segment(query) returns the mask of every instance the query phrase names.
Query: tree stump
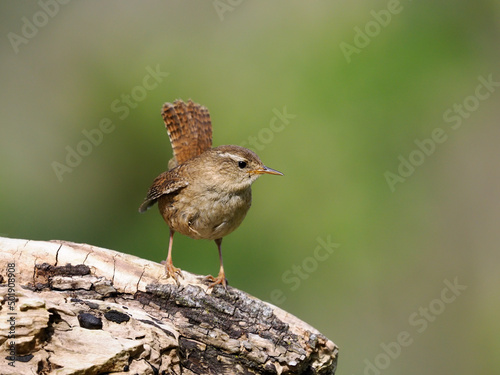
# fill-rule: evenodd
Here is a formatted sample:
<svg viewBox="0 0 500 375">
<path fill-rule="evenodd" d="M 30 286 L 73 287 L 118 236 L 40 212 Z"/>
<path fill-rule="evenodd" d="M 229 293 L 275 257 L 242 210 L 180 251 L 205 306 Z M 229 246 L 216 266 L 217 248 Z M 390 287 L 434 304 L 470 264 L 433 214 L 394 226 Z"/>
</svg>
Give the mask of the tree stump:
<svg viewBox="0 0 500 375">
<path fill-rule="evenodd" d="M 229 286 L 226 291 L 220 284 L 210 290 L 202 277 L 183 271 L 178 283 L 164 275 L 164 267 L 160 264 L 111 250 L 88 245 L 61 241 L 36 241 L 4 238 L 0 237 L 0 371 L 2 375 L 17 374 L 218 374 L 335 374 L 338 352 L 337 346 L 311 326 L 279 308 Z"/>
</svg>

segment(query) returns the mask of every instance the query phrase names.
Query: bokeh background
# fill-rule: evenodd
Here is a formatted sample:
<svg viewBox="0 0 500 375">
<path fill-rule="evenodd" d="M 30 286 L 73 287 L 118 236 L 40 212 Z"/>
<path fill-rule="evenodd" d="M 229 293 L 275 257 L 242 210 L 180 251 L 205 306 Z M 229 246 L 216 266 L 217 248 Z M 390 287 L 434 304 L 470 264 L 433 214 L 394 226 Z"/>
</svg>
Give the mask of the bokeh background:
<svg viewBox="0 0 500 375">
<path fill-rule="evenodd" d="M 7 237 L 45 240 L 60 239 L 99 245 L 160 262 L 166 256 L 168 229 L 155 208 L 142 216 L 136 211 L 153 179 L 166 168 L 171 151 L 160 113 L 162 102 L 190 98 L 209 107 L 214 127 L 214 145 L 257 142 L 259 155 L 268 166 L 284 172 L 285 177 L 265 176 L 254 184 L 254 204 L 242 226 L 223 241 L 227 277 L 232 285 L 274 303 L 310 323 L 340 346 L 338 374 L 491 374 L 500 368 L 499 188 L 500 87 L 497 82 L 476 91 L 482 80 L 500 82 L 500 3 L 496 1 L 286 1 L 81 1 L 45 8 L 35 1 L 0 2 L 1 201 L 0 233 Z M 176 235 L 173 258 L 178 267 L 200 274 L 218 273 L 217 247 L 209 241 L 196 241 Z M 74 150 L 103 119 L 112 120 L 112 131 L 90 149 L 80 146 L 87 155 L 58 177 L 53 163 L 65 164 L 69 148 Z M 422 158 L 416 145 L 441 129 L 447 139 Z M 150 70 L 158 71 L 156 88 L 144 89 L 143 81 Z M 322 240 L 337 244 L 331 253 L 316 250 Z M 400 351 L 392 343 L 406 331 L 408 337 Z M 390 187 L 386 173 L 399 174 L 407 174 Z M 418 165 L 413 169 L 399 164 L 411 158 Z M 446 281 L 467 287 L 448 291 Z M 136 95 L 131 104 L 124 104 L 124 95 Z M 394 348 L 390 358 L 383 347 Z"/>
</svg>

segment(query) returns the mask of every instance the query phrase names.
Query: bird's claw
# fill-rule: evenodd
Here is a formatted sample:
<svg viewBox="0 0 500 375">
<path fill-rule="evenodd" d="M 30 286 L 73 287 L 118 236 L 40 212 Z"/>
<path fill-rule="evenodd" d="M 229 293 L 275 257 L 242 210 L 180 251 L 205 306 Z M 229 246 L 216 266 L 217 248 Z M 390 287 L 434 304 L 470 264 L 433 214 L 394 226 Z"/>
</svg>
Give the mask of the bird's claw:
<svg viewBox="0 0 500 375">
<path fill-rule="evenodd" d="M 178 285 L 179 283 L 178 277 L 183 278 L 183 276 L 180 268 L 178 268 L 174 267 L 172 263 L 167 261 L 162 261 L 161 263 L 165 265 L 165 272 L 167 277 L 172 277 Z"/>
<path fill-rule="evenodd" d="M 209 283 L 209 288 L 212 288 L 216 285 L 221 284 L 226 290 L 227 288 L 227 279 L 226 279 L 224 274 L 220 274 L 216 277 L 214 277 L 210 275 L 206 276 L 204 280 L 208 282 L 211 281 L 210 285 Z"/>
</svg>

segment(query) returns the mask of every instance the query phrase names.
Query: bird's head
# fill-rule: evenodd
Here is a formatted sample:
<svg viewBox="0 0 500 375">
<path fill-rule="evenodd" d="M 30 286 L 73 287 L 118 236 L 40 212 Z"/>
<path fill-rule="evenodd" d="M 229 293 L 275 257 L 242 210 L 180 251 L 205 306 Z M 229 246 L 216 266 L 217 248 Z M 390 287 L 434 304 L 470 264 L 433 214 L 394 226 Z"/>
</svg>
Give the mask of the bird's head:
<svg viewBox="0 0 500 375">
<path fill-rule="evenodd" d="M 240 190 L 248 188 L 260 175 L 264 174 L 283 175 L 282 173 L 273 169 L 266 167 L 257 155 L 252 151 L 243 147 L 234 145 L 224 145 L 209 150 L 206 167 L 208 173 L 209 169 L 214 174 L 210 177 L 214 178 L 219 186 L 226 190 Z"/>
</svg>

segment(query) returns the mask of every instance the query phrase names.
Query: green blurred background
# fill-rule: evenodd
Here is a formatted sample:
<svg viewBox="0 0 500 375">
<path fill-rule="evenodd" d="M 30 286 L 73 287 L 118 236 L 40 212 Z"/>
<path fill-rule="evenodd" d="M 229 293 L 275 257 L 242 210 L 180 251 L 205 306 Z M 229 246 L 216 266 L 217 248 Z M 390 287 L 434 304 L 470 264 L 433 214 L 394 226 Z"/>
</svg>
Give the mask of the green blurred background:
<svg viewBox="0 0 500 375">
<path fill-rule="evenodd" d="M 44 9 L 37 1 L 0 2 L 1 100 L 1 194 L 0 233 L 7 237 L 44 240 L 59 239 L 88 243 L 160 261 L 166 256 L 168 229 L 156 208 L 141 216 L 137 211 L 152 180 L 165 169 L 172 153 L 160 114 L 161 104 L 178 98 L 191 99 L 209 107 L 214 127 L 214 144 L 244 144 L 253 136 L 259 144 L 258 153 L 266 165 L 284 172 L 285 177 L 265 176 L 255 183 L 253 206 L 241 227 L 223 241 L 225 266 L 230 284 L 276 304 L 314 326 L 340 346 L 338 374 L 491 374 L 500 367 L 500 280 L 499 263 L 500 185 L 499 154 L 500 88 L 494 84 L 476 91 L 482 77 L 500 83 L 500 2 L 492 1 L 289 1 L 81 1 Z M 216 274 L 218 269 L 216 246 L 209 241 L 196 241 L 176 235 L 173 260 L 178 267 L 200 274 Z M 58 178 L 52 163 L 65 163 L 69 147 L 75 149 L 104 117 L 111 120 L 114 128 L 82 158 L 78 165 Z M 428 139 L 440 127 L 446 135 L 446 141 L 436 145 L 433 153 L 420 158 L 416 141 Z M 419 164 L 407 178 L 390 188 L 385 173 L 397 174 L 401 157 Z M 137 98 L 126 117 L 112 108 L 113 103 L 132 93 Z M 148 91 L 141 87 L 149 69 L 161 72 L 157 86 Z M 442 117 L 465 101 L 461 126 Z M 467 286 L 450 300 L 445 280 Z M 316 250 L 320 240 L 339 244 L 331 254 Z M 406 331 L 411 342 L 398 352 L 393 342 Z M 272 120 L 286 108 L 288 120 Z M 359 49 L 347 57 L 343 50 L 348 45 Z"/>
</svg>

